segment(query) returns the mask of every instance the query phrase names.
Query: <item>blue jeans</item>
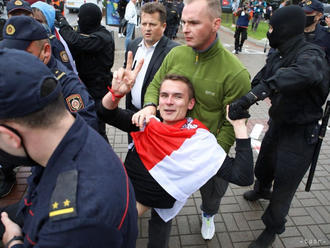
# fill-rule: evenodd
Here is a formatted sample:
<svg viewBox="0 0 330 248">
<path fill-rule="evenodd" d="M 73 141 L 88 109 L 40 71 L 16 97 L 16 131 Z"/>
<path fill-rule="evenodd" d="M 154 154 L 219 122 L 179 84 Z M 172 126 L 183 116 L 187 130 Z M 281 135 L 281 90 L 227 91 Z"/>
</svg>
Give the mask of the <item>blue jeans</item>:
<svg viewBox="0 0 330 248">
<path fill-rule="evenodd" d="M 126 39 L 125 40 L 125 50 L 127 50 L 127 47 L 132 38 L 133 33 L 135 26 L 135 24 L 129 23 L 127 23 Z"/>
</svg>

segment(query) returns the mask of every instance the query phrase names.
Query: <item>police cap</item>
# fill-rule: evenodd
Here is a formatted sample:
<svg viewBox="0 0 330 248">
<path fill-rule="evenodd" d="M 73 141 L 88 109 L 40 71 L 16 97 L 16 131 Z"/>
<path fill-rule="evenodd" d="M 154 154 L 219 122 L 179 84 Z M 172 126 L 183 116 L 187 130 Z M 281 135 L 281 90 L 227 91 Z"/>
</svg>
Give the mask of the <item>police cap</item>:
<svg viewBox="0 0 330 248">
<path fill-rule="evenodd" d="M 32 41 L 45 39 L 49 38 L 46 29 L 37 21 L 32 17 L 26 16 L 14 16 L 9 18 L 5 24 L 3 31 L 3 41 L 0 42 L 0 48 L 13 48 L 21 50 L 26 50 Z"/>
<path fill-rule="evenodd" d="M 45 96 L 41 96 L 41 89 L 45 79 L 52 78 L 57 82 L 50 69 L 35 56 L 24 51 L 20 51 L 15 49 L 0 49 L 0 68 L 7 68 L 0 70 L 0 119 L 6 119 L 22 117 L 40 110 L 49 104 L 61 94 L 61 86 L 58 82 L 55 89 L 49 94 Z"/>
<path fill-rule="evenodd" d="M 320 1 L 316 0 L 307 0 L 303 8 L 303 10 L 307 13 L 314 12 L 312 11 L 317 11 L 322 13 L 324 12 L 324 8 L 322 3 Z"/>
<path fill-rule="evenodd" d="M 29 3 L 23 0 L 12 0 L 7 3 L 7 13 L 9 13 L 16 10 L 24 10 L 29 12 L 32 13 L 32 9 Z"/>
</svg>

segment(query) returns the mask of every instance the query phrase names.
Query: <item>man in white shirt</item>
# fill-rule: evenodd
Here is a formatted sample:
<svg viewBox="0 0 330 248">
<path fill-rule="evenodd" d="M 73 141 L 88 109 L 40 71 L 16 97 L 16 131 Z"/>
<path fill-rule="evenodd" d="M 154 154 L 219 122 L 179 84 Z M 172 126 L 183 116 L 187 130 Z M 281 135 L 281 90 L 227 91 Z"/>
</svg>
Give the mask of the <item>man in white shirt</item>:
<svg viewBox="0 0 330 248">
<path fill-rule="evenodd" d="M 137 25 L 137 14 L 135 6 L 136 2 L 136 0 L 130 0 L 130 1 L 127 5 L 125 10 L 125 14 L 124 18 L 128 21 L 127 25 L 126 34 L 125 44 L 125 48 L 127 51 L 127 47 L 132 38 L 133 33 L 136 25 Z"/>
<path fill-rule="evenodd" d="M 141 70 L 138 74 L 134 85 L 130 93 L 126 97 L 126 108 L 136 112 L 143 106 L 144 96 L 146 89 L 161 65 L 164 58 L 171 49 L 179 44 L 169 39 L 163 35 L 166 27 L 166 8 L 160 3 L 153 2 L 151 3 L 147 3 L 142 6 L 141 13 L 142 11 L 141 20 L 141 28 L 142 36 L 130 42 L 126 50 L 126 57 L 127 59 L 127 52 L 132 51 L 134 58 L 133 66 L 143 58 L 144 62 Z M 126 59 L 125 60 L 124 68 L 126 66 Z"/>
</svg>

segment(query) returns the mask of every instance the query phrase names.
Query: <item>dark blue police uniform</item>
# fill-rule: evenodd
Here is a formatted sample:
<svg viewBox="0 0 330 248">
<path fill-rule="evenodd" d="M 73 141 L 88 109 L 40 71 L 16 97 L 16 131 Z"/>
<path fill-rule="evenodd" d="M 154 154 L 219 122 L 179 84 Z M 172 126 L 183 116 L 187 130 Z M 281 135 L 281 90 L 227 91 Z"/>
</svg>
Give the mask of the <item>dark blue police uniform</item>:
<svg viewBox="0 0 330 248">
<path fill-rule="evenodd" d="M 98 121 L 95 106 L 95 102 L 88 92 L 86 87 L 80 80 L 77 75 L 66 67 L 52 55 L 47 65 L 52 71 L 61 84 L 66 104 L 71 113 L 75 113 L 76 112 L 84 118 L 86 122 L 96 130 L 98 130 Z M 12 48 L 22 50 L 26 50 L 29 45 L 34 41 L 46 39 L 48 38 L 48 34 L 44 27 L 37 21 L 31 17 L 23 16 L 15 16 L 6 21 L 5 25 L 4 40 L 0 42 L 0 47 Z"/>
<path fill-rule="evenodd" d="M 325 51 L 327 60 L 330 65 L 330 28 L 324 27 L 319 24 L 317 24 L 314 32 L 309 33 L 305 33 L 306 42 L 307 41 L 313 43 L 319 46 Z"/>
<path fill-rule="evenodd" d="M 62 43 L 57 39 L 55 35 L 50 35 L 49 38 L 51 45 L 52 51 L 52 55 L 62 63 L 70 70 L 73 71 L 68 55 Z"/>
<path fill-rule="evenodd" d="M 23 229 L 24 243 L 13 247 L 95 247 L 114 248 L 119 247 L 126 248 L 135 247 L 137 232 L 137 213 L 134 192 L 122 163 L 114 152 L 102 137 L 84 122 L 78 114 L 76 120 L 54 152 L 45 167 L 37 166 L 33 168 L 32 174 L 28 179 L 29 190 L 26 196 L 22 201 L 20 211 L 24 217 L 24 225 Z"/>
<path fill-rule="evenodd" d="M 68 69 L 58 60 L 52 56 L 47 66 L 52 70 L 57 79 L 62 85 L 62 91 L 66 104 L 66 105 L 70 112 L 74 113 L 76 112 L 83 117 L 86 122 L 92 127 L 96 130 L 98 130 L 98 121 L 96 113 L 95 105 L 94 101 L 88 92 L 86 86 L 81 82 L 76 74 Z"/>
<path fill-rule="evenodd" d="M 309 42 L 313 43 L 321 47 L 325 52 L 328 63 L 330 63 L 330 29 L 322 26 L 318 23 L 315 27 L 315 30 L 311 32 L 307 33 L 305 31 L 305 39 Z M 323 3 L 317 0 L 309 0 L 311 1 L 306 1 L 306 2 L 302 7 L 306 15 L 307 14 L 320 13 L 324 14 L 324 8 Z M 313 18 L 314 21 L 315 19 L 315 15 L 311 15 L 313 16 L 308 16 L 308 18 Z"/>
</svg>

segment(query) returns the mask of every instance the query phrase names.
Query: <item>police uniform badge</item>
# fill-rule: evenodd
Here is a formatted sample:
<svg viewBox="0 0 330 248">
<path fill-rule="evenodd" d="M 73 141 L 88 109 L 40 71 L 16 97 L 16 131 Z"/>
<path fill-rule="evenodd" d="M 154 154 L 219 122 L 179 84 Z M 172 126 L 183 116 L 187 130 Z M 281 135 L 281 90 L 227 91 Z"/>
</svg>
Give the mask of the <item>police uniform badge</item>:
<svg viewBox="0 0 330 248">
<path fill-rule="evenodd" d="M 84 108 L 84 104 L 80 95 L 81 94 L 73 94 L 66 98 L 66 101 L 69 108 L 71 112 L 75 112 L 79 111 L 79 110 Z"/>
<path fill-rule="evenodd" d="M 306 5 L 311 5 L 312 3 L 312 1 L 308 1 L 307 0 Z"/>
<path fill-rule="evenodd" d="M 66 63 L 69 62 L 69 58 L 67 53 L 65 52 L 67 51 L 62 51 L 61 50 L 60 55 L 62 62 Z"/>
<path fill-rule="evenodd" d="M 10 25 L 7 25 L 6 30 L 6 34 L 9 35 L 13 35 L 15 32 L 16 31 L 14 26 L 12 24 L 8 24 Z"/>
<path fill-rule="evenodd" d="M 78 176 L 78 170 L 69 170 L 62 173 L 58 175 L 55 187 L 51 197 L 51 201 L 49 207 L 49 217 L 51 221 L 55 221 L 70 218 L 77 216 L 76 199 L 77 192 Z"/>
<path fill-rule="evenodd" d="M 22 6 L 23 4 L 23 2 L 19 0 L 16 0 L 14 3 L 15 6 Z"/>
</svg>

